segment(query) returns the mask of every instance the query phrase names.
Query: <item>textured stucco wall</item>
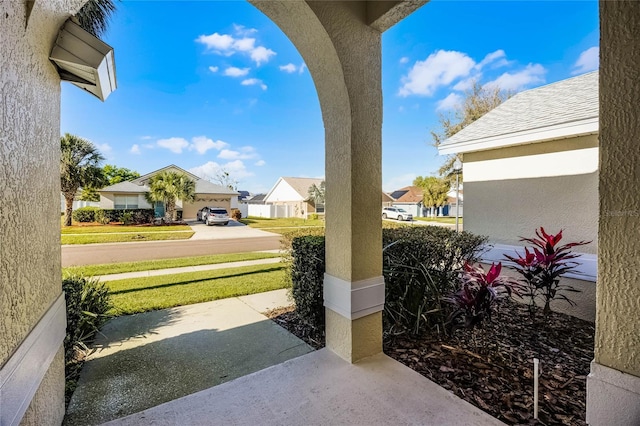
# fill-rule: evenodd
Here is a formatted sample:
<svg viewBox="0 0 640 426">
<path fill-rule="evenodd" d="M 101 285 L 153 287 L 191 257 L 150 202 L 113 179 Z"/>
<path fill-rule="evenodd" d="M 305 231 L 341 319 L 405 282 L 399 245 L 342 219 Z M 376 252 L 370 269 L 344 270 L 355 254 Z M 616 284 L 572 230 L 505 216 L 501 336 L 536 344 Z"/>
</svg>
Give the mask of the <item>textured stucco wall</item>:
<svg viewBox="0 0 640 426">
<path fill-rule="evenodd" d="M 69 15 L 70 10 L 79 6 L 63 0 L 36 1 L 27 26 L 25 1 L 0 1 L 0 116 L 0 365 L 5 363 L 61 292 L 60 274 L 59 195 L 60 81 L 54 67 L 47 58 L 60 26 Z M 58 355 L 50 369 L 26 415 L 25 424 L 60 424 L 63 405 L 64 371 Z"/>
<path fill-rule="evenodd" d="M 585 240 L 593 243 L 577 248 L 579 252 L 595 254 L 598 248 L 598 172 L 591 172 L 586 174 L 498 180 L 482 180 L 482 176 L 474 176 L 472 181 L 465 180 L 464 221 L 464 230 L 489 237 L 492 242 L 513 245 L 520 245 L 519 236 L 532 237 L 536 228 L 543 226 L 547 232 L 557 232 L 563 228 L 564 242 Z M 533 158 L 537 155 L 561 155 L 598 146 L 596 136 L 590 136 L 557 141 L 464 154 L 465 168 L 468 163 L 481 164 L 495 160 L 520 157 Z M 540 173 L 545 174 L 544 165 L 540 164 Z"/>
<path fill-rule="evenodd" d="M 638 138 L 640 131 L 640 47 L 640 3 L 635 1 L 622 1 L 618 2 L 600 1 L 601 29 L 600 74 L 600 150 L 601 157 L 600 178 L 599 266 L 598 276 L 595 362 L 640 377 L 640 275 L 637 270 L 640 251 L 640 146 Z"/>
</svg>

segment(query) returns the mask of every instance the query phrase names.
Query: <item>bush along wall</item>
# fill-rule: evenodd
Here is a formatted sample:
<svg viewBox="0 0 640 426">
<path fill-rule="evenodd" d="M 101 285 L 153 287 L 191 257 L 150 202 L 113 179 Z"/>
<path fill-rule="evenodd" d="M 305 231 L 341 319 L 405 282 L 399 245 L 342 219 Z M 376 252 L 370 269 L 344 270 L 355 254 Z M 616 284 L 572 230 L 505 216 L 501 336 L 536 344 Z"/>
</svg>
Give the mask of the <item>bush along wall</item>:
<svg viewBox="0 0 640 426">
<path fill-rule="evenodd" d="M 444 330 L 444 323 L 452 308 L 441 299 L 455 289 L 456 278 L 466 261 L 472 262 L 477 260 L 488 238 L 465 232 L 457 233 L 444 227 L 420 227 L 383 229 L 383 270 L 386 292 L 383 319 L 384 329 L 387 334 L 411 333 L 418 334 L 428 329 Z M 293 238 L 291 246 L 291 271 L 292 291 L 299 317 L 313 327 L 320 329 L 324 328 L 323 279 L 325 268 L 324 236 L 298 236 Z"/>
<path fill-rule="evenodd" d="M 63 276 L 62 288 L 65 295 L 67 318 L 66 336 L 64 340 L 65 360 L 65 374 L 66 378 L 65 391 L 65 398 L 67 405 L 76 385 L 84 358 L 88 352 L 87 348 L 102 325 L 108 318 L 107 313 L 112 307 L 107 287 L 94 278 L 88 278 L 76 275 Z"/>
<path fill-rule="evenodd" d="M 127 214 L 126 218 L 129 223 L 136 224 L 140 224 L 151 223 L 154 218 L 154 209 L 131 209 L 127 210 L 111 209 L 103 209 L 102 211 L 106 219 L 110 222 L 124 222 L 125 216 L 123 215 Z"/>
<path fill-rule="evenodd" d="M 73 220 L 77 222 L 87 223 L 95 221 L 95 212 L 101 209 L 98 207 L 93 207 L 90 206 L 86 207 L 82 207 L 74 210 L 72 214 Z"/>
</svg>

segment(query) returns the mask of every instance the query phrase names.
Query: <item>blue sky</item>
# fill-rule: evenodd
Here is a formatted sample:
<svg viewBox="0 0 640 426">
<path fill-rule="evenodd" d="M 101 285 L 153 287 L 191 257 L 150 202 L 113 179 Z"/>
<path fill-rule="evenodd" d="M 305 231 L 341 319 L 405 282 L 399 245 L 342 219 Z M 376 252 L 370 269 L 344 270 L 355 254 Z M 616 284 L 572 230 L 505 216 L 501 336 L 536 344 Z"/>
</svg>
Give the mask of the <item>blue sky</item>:
<svg viewBox="0 0 640 426">
<path fill-rule="evenodd" d="M 132 169 L 144 174 L 173 163 L 203 177 L 214 176 L 223 168 L 239 181 L 239 189 L 266 193 L 280 176 L 324 177 L 324 130 L 316 91 L 304 61 L 290 41 L 267 17 L 245 1 L 123 1 L 118 4 L 118 9 L 103 39 L 115 49 L 118 89 L 103 103 L 68 83 L 62 83 L 61 133 L 69 132 L 93 141 L 101 150 L 108 163 Z M 472 79 L 516 92 L 598 69 L 598 3 L 594 1 L 490 1 L 432 1 L 383 34 L 383 190 L 390 191 L 410 184 L 415 176 L 435 174 L 443 159 L 431 145 L 430 129 L 437 128 L 439 114 L 448 114 Z"/>
</svg>

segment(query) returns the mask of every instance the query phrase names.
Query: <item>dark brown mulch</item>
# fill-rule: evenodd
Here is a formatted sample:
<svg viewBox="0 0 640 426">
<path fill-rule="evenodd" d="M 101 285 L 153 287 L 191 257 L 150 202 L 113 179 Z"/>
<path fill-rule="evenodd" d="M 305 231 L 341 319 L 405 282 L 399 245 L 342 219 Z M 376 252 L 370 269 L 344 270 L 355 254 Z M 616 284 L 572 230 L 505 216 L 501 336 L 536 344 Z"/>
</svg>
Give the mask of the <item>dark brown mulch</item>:
<svg viewBox="0 0 640 426">
<path fill-rule="evenodd" d="M 593 355 L 595 329 L 593 324 L 567 315 L 552 313 L 545 324 L 539 319 L 534 327 L 530 318 L 527 306 L 508 301 L 503 303 L 491 323 L 485 324 L 482 329 L 456 331 L 452 336 L 429 334 L 417 337 L 401 336 L 386 339 L 384 346 L 385 353 L 486 412 L 508 424 L 537 424 L 533 419 L 533 357 L 540 359 L 539 400 L 539 424 L 585 425 L 586 393 L 586 378 Z M 294 311 L 272 312 L 270 318 L 317 349 L 324 346 L 324 336 L 312 332 L 297 317 Z"/>
</svg>

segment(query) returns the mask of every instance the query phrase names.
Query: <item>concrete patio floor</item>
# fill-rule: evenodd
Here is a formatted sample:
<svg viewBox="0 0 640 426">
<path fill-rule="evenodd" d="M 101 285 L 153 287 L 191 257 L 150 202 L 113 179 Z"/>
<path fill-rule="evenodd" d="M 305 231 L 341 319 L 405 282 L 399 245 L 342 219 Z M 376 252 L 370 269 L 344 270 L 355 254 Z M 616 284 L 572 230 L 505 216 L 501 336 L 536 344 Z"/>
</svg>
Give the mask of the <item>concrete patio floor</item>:
<svg viewBox="0 0 640 426">
<path fill-rule="evenodd" d="M 235 380 L 108 423 L 112 426 L 157 425 L 411 425 L 502 425 L 499 421 L 440 387 L 409 368 L 382 354 L 368 358 L 356 364 L 350 364 L 327 349 L 322 349 Z"/>
</svg>

